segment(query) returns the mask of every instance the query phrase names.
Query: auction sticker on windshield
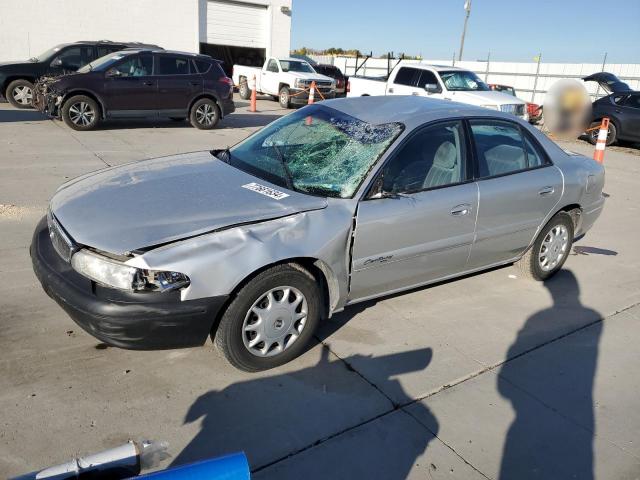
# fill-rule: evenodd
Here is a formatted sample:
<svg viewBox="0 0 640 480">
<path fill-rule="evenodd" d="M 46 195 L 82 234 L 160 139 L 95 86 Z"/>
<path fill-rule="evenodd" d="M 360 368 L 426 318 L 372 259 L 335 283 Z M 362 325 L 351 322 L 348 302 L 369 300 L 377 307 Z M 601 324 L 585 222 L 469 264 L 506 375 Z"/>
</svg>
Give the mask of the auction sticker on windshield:
<svg viewBox="0 0 640 480">
<path fill-rule="evenodd" d="M 254 182 L 247 184 L 243 185 L 242 188 L 245 188 L 277 200 L 283 199 L 289 196 L 289 195 L 285 193 L 263 185 Z"/>
</svg>

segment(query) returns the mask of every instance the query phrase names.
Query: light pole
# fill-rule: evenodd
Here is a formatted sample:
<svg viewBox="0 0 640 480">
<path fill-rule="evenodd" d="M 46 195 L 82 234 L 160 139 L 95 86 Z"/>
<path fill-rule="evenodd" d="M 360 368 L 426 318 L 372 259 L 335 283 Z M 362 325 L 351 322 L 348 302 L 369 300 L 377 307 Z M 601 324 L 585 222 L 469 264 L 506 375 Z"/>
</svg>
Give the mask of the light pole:
<svg viewBox="0 0 640 480">
<path fill-rule="evenodd" d="M 467 23 L 470 15 L 471 9 L 471 1 L 473 0 L 465 0 L 464 8 L 466 13 L 465 17 L 463 30 L 461 38 L 461 43 L 460 47 L 458 60 L 461 61 L 463 52 L 465 38 L 467 26 Z"/>
</svg>

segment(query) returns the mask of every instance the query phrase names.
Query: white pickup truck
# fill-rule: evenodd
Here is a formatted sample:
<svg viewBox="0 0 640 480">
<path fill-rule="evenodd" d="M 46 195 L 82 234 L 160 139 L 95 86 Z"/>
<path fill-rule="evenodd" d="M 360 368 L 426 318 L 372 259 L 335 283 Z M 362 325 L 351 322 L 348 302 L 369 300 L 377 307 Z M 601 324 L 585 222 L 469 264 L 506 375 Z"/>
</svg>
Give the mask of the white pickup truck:
<svg viewBox="0 0 640 480">
<path fill-rule="evenodd" d="M 525 102 L 510 95 L 492 90 L 471 71 L 454 67 L 429 65 L 418 63 L 407 64 L 402 62 L 393 69 L 388 77 L 363 77 L 353 76 L 349 78 L 348 97 L 359 96 L 406 95 L 427 96 L 440 99 L 445 99 L 511 113 L 527 121 L 528 115 Z"/>
<path fill-rule="evenodd" d="M 250 98 L 254 75 L 256 82 L 256 90 L 258 94 L 272 95 L 280 104 L 284 108 L 288 108 L 292 105 L 302 105 L 308 103 L 308 94 L 305 90 L 311 86 L 312 81 L 316 81 L 316 86 L 321 95 L 315 92 L 315 101 L 335 97 L 335 81 L 331 78 L 317 73 L 309 63 L 303 60 L 294 58 L 275 58 L 267 58 L 262 68 L 234 65 L 232 77 L 234 84 L 238 86 L 240 95 L 245 100 Z"/>
</svg>

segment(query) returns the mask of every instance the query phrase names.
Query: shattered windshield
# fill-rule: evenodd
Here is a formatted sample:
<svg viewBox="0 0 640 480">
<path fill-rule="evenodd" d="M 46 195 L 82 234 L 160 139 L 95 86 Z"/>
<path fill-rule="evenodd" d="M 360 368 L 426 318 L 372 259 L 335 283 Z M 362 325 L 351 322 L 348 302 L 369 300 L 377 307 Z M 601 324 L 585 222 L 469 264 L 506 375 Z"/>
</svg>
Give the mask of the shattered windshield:
<svg viewBox="0 0 640 480">
<path fill-rule="evenodd" d="M 440 75 L 444 84 L 449 91 L 487 91 L 491 89 L 473 72 L 461 70 L 462 71 L 444 71 L 440 72 Z"/>
<path fill-rule="evenodd" d="M 233 166 L 278 185 L 304 193 L 341 198 L 351 198 L 370 169 L 402 131 L 402 124 L 394 123 L 372 125 L 328 107 L 317 105 L 288 115 L 279 119 L 234 147 L 223 157 Z"/>
</svg>

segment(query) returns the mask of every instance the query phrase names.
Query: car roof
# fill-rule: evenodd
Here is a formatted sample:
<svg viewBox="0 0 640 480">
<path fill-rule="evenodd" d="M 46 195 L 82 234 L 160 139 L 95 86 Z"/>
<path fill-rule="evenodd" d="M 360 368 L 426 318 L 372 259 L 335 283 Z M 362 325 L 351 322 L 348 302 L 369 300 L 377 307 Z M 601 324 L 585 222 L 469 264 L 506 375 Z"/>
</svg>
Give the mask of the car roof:
<svg viewBox="0 0 640 480">
<path fill-rule="evenodd" d="M 132 54 L 145 52 L 161 54 L 169 54 L 187 56 L 207 60 L 215 60 L 211 56 L 204 54 L 189 52 L 170 50 L 165 50 L 161 48 L 148 48 L 135 47 L 131 48 L 128 48 L 122 51 L 128 54 Z"/>
<path fill-rule="evenodd" d="M 418 63 L 401 61 L 399 66 L 412 67 L 422 69 L 429 69 L 434 70 L 439 72 L 442 71 L 470 71 L 467 69 L 453 66 L 441 65 L 429 64 L 420 62 Z"/>
<path fill-rule="evenodd" d="M 272 58 L 277 58 L 277 60 L 282 61 L 296 61 L 300 62 L 300 61 L 304 62 L 309 63 L 306 59 L 301 58 L 289 57 L 281 57 L 283 58 L 278 57 L 274 57 Z"/>
<path fill-rule="evenodd" d="M 351 97 L 324 101 L 319 105 L 325 105 L 332 108 L 371 124 L 381 124 L 395 122 L 399 122 L 411 127 L 430 121 L 455 117 L 476 116 L 487 116 L 515 121 L 515 115 L 508 114 L 471 105 L 451 101 L 413 96 L 411 96 L 373 96 Z"/>
</svg>

